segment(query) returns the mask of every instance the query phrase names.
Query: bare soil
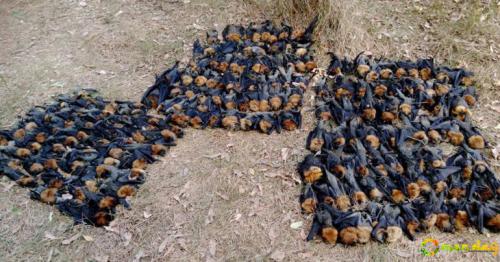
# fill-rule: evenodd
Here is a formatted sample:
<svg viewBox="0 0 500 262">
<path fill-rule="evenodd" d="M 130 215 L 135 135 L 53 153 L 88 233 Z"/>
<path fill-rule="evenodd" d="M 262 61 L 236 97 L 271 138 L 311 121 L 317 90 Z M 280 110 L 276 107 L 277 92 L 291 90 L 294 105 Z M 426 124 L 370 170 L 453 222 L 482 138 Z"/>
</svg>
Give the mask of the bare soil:
<svg viewBox="0 0 500 262">
<path fill-rule="evenodd" d="M 413 242 L 406 239 L 391 245 L 372 243 L 360 247 L 330 246 L 320 242 L 304 242 L 312 218 L 301 214 L 298 199 L 301 187 L 295 167 L 307 153 L 304 148 L 305 138 L 313 126 L 311 96 L 308 92 L 304 109 L 305 122 L 301 131 L 268 135 L 252 132 L 230 132 L 223 130 L 201 130 L 187 129 L 185 137 L 160 161 L 149 168 L 146 182 L 132 201 L 132 210 L 118 210 L 117 219 L 106 229 L 82 225 L 74 226 L 71 219 L 60 214 L 55 208 L 29 199 L 27 191 L 4 178 L 0 178 L 0 261 L 133 261 L 168 260 L 172 261 L 311 260 L 317 261 L 420 260 L 424 258 L 418 251 L 421 241 L 427 237 L 433 237 L 444 243 L 500 242 L 499 234 L 477 234 L 474 230 L 454 235 L 435 232 L 421 235 Z M 15 0 L 0 3 L 0 126 L 8 127 L 31 106 L 48 101 L 53 94 L 70 91 L 77 87 L 94 87 L 110 98 L 138 100 L 143 92 L 153 81 L 153 77 L 175 61 L 190 56 L 190 44 L 196 38 L 202 38 L 205 30 L 212 28 L 222 29 L 227 23 L 243 23 L 272 17 L 266 8 L 260 9 L 254 2 L 210 0 L 159 1 L 131 0 L 96 1 L 56 0 Z M 318 51 L 333 50 L 352 55 L 367 48 L 377 55 L 412 58 L 433 55 L 441 62 L 464 65 L 478 73 L 481 105 L 474 110 L 475 118 L 491 142 L 488 154 L 497 146 L 500 135 L 500 111 L 495 101 L 500 100 L 498 81 L 500 52 L 497 2 L 486 2 L 490 9 L 485 9 L 482 2 L 476 6 L 456 1 L 415 1 L 410 3 L 389 1 L 354 1 L 345 7 L 356 7 L 349 19 L 340 21 L 347 26 L 357 26 L 364 32 L 361 44 L 340 48 L 327 41 L 318 44 Z M 437 259 L 470 261 L 497 260 L 490 253 L 439 253 Z M 460 17 L 473 20 L 456 28 L 448 22 L 451 15 Z M 498 170 L 498 160 L 492 159 L 491 164 Z M 467 35 L 456 35 L 462 29 Z M 431 2 L 443 3 L 434 7 Z"/>
</svg>

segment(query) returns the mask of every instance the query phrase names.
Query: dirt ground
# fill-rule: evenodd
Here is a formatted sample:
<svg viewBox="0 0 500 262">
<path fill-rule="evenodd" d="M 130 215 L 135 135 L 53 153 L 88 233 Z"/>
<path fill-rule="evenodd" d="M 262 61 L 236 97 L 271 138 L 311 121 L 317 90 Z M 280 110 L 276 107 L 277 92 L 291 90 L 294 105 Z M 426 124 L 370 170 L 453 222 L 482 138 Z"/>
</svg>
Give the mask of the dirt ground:
<svg viewBox="0 0 500 262">
<path fill-rule="evenodd" d="M 264 261 L 331 260 L 354 261 L 420 260 L 424 258 L 418 251 L 421 241 L 428 236 L 445 243 L 500 242 L 500 235 L 492 233 L 481 235 L 473 231 L 453 235 L 436 232 L 420 236 L 415 242 L 405 239 L 391 246 L 372 243 L 360 247 L 331 246 L 318 242 L 308 243 L 304 241 L 312 218 L 301 214 L 298 199 L 301 187 L 294 167 L 305 155 L 305 137 L 314 124 L 311 114 L 312 100 L 308 94 L 304 108 L 305 122 L 301 131 L 267 135 L 251 132 L 228 132 L 224 130 L 186 130 L 186 136 L 160 161 L 149 168 L 147 181 L 132 202 L 132 210 L 119 210 L 116 221 L 105 229 L 82 225 L 74 226 L 71 219 L 60 214 L 55 208 L 29 199 L 27 191 L 0 177 L 0 261 L 200 261 Z M 0 2 L 0 126 L 8 127 L 29 107 L 49 100 L 51 95 L 72 90 L 76 87 L 95 87 L 109 98 L 138 100 L 143 92 L 153 81 L 153 77 L 175 61 L 190 55 L 190 43 L 210 28 L 221 28 L 228 23 L 244 23 L 269 17 L 268 10 L 256 8 L 255 1 L 189 0 L 180 1 L 112 0 L 51 0 L 13 0 Z M 335 41 L 318 43 L 318 51 L 332 50 L 352 55 L 367 48 L 376 55 L 413 58 L 432 55 L 440 61 L 455 65 L 463 65 L 476 72 L 479 79 L 480 106 L 474 110 L 474 118 L 491 142 L 487 155 L 498 145 L 500 134 L 500 27 L 497 2 L 487 1 L 468 3 L 461 1 L 353 1 L 347 7 L 356 9 L 342 22 L 364 30 L 362 35 L 349 35 L 350 46 L 331 46 Z M 489 253 L 439 253 L 437 259 L 472 261 L 497 260 Z M 492 158 L 491 163 L 498 172 L 499 162 Z"/>
</svg>

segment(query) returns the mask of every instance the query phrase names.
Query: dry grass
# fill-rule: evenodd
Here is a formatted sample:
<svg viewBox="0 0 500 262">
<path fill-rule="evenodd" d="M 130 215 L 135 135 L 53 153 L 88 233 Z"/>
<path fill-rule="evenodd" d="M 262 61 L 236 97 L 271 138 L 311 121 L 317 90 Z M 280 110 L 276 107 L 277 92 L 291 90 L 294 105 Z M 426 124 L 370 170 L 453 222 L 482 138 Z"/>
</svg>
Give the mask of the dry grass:
<svg viewBox="0 0 500 262">
<path fill-rule="evenodd" d="M 320 27 L 317 48 L 323 61 L 325 51 L 331 51 L 352 56 L 366 49 L 383 56 L 412 58 L 433 55 L 441 62 L 466 65 L 477 73 L 481 81 L 482 104 L 476 111 L 476 119 L 482 118 L 480 124 L 495 146 L 498 137 L 499 117 L 488 108 L 492 100 L 499 99 L 491 83 L 498 79 L 499 39 L 498 6 L 475 1 L 418 1 L 270 1 L 261 0 L 228 2 L 219 0 L 163 1 L 126 0 L 122 1 L 87 1 L 87 7 L 79 7 L 79 1 L 19 1 L 1 1 L 0 12 L 0 124 L 6 127 L 29 106 L 47 101 L 51 94 L 67 91 L 76 86 L 94 86 L 110 97 L 135 100 L 152 81 L 154 76 L 175 60 L 190 55 L 189 44 L 206 29 L 221 28 L 227 23 L 254 21 L 264 18 L 287 19 L 291 24 L 303 26 L 320 10 Z M 303 240 L 312 218 L 301 214 L 298 202 L 300 188 L 290 177 L 296 178 L 295 167 L 307 152 L 304 148 L 305 137 L 314 124 L 309 102 L 305 109 L 305 124 L 301 131 L 268 136 L 255 133 L 229 133 L 223 130 L 188 130 L 185 138 L 159 163 L 150 167 L 148 179 L 132 202 L 132 210 L 120 210 L 112 231 L 83 225 L 73 226 L 70 219 L 60 214 L 55 208 L 30 200 L 25 190 L 4 179 L 0 179 L 0 257 L 5 261 L 104 261 L 133 260 L 141 256 L 143 261 L 156 260 L 188 261 L 251 260 L 330 260 L 359 261 L 418 260 L 423 259 L 417 250 L 423 235 L 415 242 L 405 240 L 393 245 L 370 244 L 357 247 L 331 246 L 321 243 L 308 243 Z M 499 241 L 499 234 L 481 235 L 468 232 L 454 235 L 431 232 L 432 236 L 443 242 Z M 441 254 L 438 259 L 473 261 L 496 260 L 490 254 Z M 291 229 L 290 224 L 297 221 L 305 223 L 298 229 Z M 461 18 L 453 23 L 447 18 L 456 12 Z M 79 238 L 68 244 L 61 242 L 79 234 Z M 285 163 L 282 159 L 283 147 L 289 156 Z M 294 2 L 308 5 L 290 5 Z"/>
</svg>

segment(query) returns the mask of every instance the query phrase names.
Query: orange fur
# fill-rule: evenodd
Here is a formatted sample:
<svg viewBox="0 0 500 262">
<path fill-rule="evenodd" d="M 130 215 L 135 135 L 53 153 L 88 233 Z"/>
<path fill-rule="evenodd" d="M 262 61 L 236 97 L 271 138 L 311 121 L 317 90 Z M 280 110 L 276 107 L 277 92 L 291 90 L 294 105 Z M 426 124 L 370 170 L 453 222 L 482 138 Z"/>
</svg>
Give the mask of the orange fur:
<svg viewBox="0 0 500 262">
<path fill-rule="evenodd" d="M 147 161 L 144 159 L 137 159 L 135 160 L 134 160 L 132 164 L 132 168 L 134 168 L 145 169 L 147 165 Z"/>
<path fill-rule="evenodd" d="M 492 217 L 487 221 L 486 225 L 490 228 L 496 231 L 500 230 L 500 214 L 496 214 L 496 215 Z"/>
<path fill-rule="evenodd" d="M 45 168 L 50 169 L 57 170 L 59 168 L 58 165 L 57 160 L 53 159 L 50 159 L 46 160 L 44 164 Z"/>
<path fill-rule="evenodd" d="M 435 189 L 436 193 L 440 193 L 444 191 L 447 187 L 447 186 L 446 182 L 442 181 L 440 181 L 435 184 Z"/>
<path fill-rule="evenodd" d="M 474 135 L 468 138 L 468 143 L 471 148 L 476 149 L 484 149 L 485 145 L 485 143 L 483 137 L 479 135 Z"/>
<path fill-rule="evenodd" d="M 132 134 L 132 136 L 133 140 L 138 143 L 144 143 L 146 139 L 143 134 L 139 131 L 137 131 Z"/>
<path fill-rule="evenodd" d="M 270 128 L 272 128 L 272 123 L 268 122 L 270 121 L 265 120 L 261 120 L 260 122 L 259 120 L 258 126 L 259 124 L 259 128 L 262 132 L 267 133 Z"/>
<path fill-rule="evenodd" d="M 41 201 L 48 204 L 54 204 L 56 200 L 58 188 L 47 188 L 41 192 L 40 197 Z"/>
<path fill-rule="evenodd" d="M 376 86 L 374 90 L 374 94 L 379 97 L 384 95 L 387 91 L 387 87 L 386 86 L 381 84 L 381 85 Z"/>
<path fill-rule="evenodd" d="M 388 226 L 386 230 L 387 237 L 386 237 L 385 241 L 389 243 L 393 243 L 400 240 L 402 238 L 403 234 L 402 230 L 400 227 L 394 226 Z"/>
<path fill-rule="evenodd" d="M 418 184 L 416 183 L 410 183 L 407 188 L 408 194 L 410 199 L 413 199 L 417 198 L 420 194 L 420 188 Z"/>
<path fill-rule="evenodd" d="M 457 146 L 461 145 L 464 139 L 464 137 L 462 133 L 453 131 L 449 131 L 447 134 L 449 140 L 451 144 Z"/>
<path fill-rule="evenodd" d="M 283 128 L 288 131 L 292 131 L 297 129 L 297 125 L 294 121 L 290 119 L 287 119 L 282 122 L 282 124 Z"/>
<path fill-rule="evenodd" d="M 378 137 L 374 135 L 367 135 L 365 138 L 365 139 L 370 145 L 372 147 L 376 149 L 380 146 L 380 141 Z"/>
<path fill-rule="evenodd" d="M 16 182 L 21 186 L 29 186 L 29 185 L 34 183 L 35 182 L 33 177 L 29 175 L 24 175 L 20 177 Z"/>
<path fill-rule="evenodd" d="M 368 199 L 365 193 L 361 191 L 359 191 L 354 193 L 354 197 L 355 203 L 360 204 L 364 203 L 368 201 Z"/>
<path fill-rule="evenodd" d="M 463 230 L 467 227 L 469 226 L 469 222 L 467 213 L 465 211 L 461 210 L 460 210 L 456 213 L 455 218 L 455 229 L 459 230 L 457 231 L 461 231 Z"/>
<path fill-rule="evenodd" d="M 85 180 L 85 185 L 88 190 L 92 192 L 97 192 L 98 190 L 97 186 L 97 182 L 94 180 L 87 180 L 86 182 Z"/>
<path fill-rule="evenodd" d="M 16 156 L 20 158 L 25 158 L 31 155 L 31 151 L 25 148 L 18 148 L 16 151 Z"/>
<path fill-rule="evenodd" d="M 362 118 L 363 117 L 365 119 L 369 121 L 373 121 L 376 117 L 376 109 L 372 108 L 367 108 L 363 110 Z"/>
<path fill-rule="evenodd" d="M 321 235 L 324 241 L 330 244 L 331 244 L 335 245 L 337 240 L 338 235 L 338 231 L 333 227 L 323 227 L 321 231 Z"/>
<path fill-rule="evenodd" d="M 343 229 L 340 232 L 339 236 L 342 243 L 346 245 L 356 245 L 354 244 L 358 243 L 358 230 L 354 227 L 347 227 Z"/>
<path fill-rule="evenodd" d="M 320 138 L 315 138 L 311 139 L 311 142 L 309 146 L 310 150 L 314 152 L 320 151 L 324 143 L 324 140 Z"/>
<path fill-rule="evenodd" d="M 391 122 L 395 120 L 396 119 L 396 115 L 394 113 L 385 111 L 383 112 L 382 113 L 381 119 L 385 122 Z"/>
<path fill-rule="evenodd" d="M 113 208 L 116 204 L 116 199 L 113 197 L 109 196 L 105 196 L 100 200 L 98 205 L 100 209 L 104 209 Z"/>
<path fill-rule="evenodd" d="M 32 173 L 36 173 L 34 174 L 42 172 L 44 169 L 43 165 L 39 163 L 33 163 L 30 167 L 30 172 Z"/>
<path fill-rule="evenodd" d="M 446 213 L 439 213 L 437 216 L 436 222 L 436 226 L 439 230 L 444 231 L 446 231 L 450 229 L 451 227 L 450 218 L 448 214 Z"/>
<path fill-rule="evenodd" d="M 227 116 L 222 119 L 222 126 L 227 129 L 235 129 L 237 126 L 238 122 L 238 118 L 235 116 Z"/>
<path fill-rule="evenodd" d="M 341 211 L 345 211 L 351 206 L 349 197 L 345 195 L 340 195 L 342 196 L 337 197 L 335 202 L 338 209 L 340 209 Z"/>
<path fill-rule="evenodd" d="M 397 203 L 401 203 L 405 200 L 405 196 L 402 191 L 401 191 L 397 189 L 393 189 L 391 195 L 393 202 Z"/>
<path fill-rule="evenodd" d="M 113 148 L 109 150 L 108 155 L 113 158 L 118 159 L 122 156 L 123 152 L 124 151 L 120 148 Z"/>
<path fill-rule="evenodd" d="M 377 201 L 382 198 L 383 194 L 376 188 L 372 188 L 374 189 L 371 189 L 369 193 L 370 197 L 370 199 L 375 200 L 373 201 Z"/>
<path fill-rule="evenodd" d="M 312 198 L 307 198 L 309 199 L 305 199 L 302 203 L 301 206 L 305 213 L 310 214 L 314 212 L 316 208 L 316 204 L 317 204 L 316 200 Z"/>
<path fill-rule="evenodd" d="M 103 211 L 96 213 L 94 218 L 95 220 L 96 226 L 104 226 L 108 225 L 110 221 L 109 220 L 109 215 L 105 212 L 101 212 Z"/>
<path fill-rule="evenodd" d="M 312 183 L 318 180 L 323 176 L 321 168 L 315 166 L 310 166 L 308 170 L 304 171 L 304 180 L 308 183 Z"/>
<path fill-rule="evenodd" d="M 117 191 L 117 196 L 121 198 L 124 198 L 130 196 L 134 196 L 136 194 L 136 190 L 133 186 L 127 185 L 122 185 Z"/>
</svg>

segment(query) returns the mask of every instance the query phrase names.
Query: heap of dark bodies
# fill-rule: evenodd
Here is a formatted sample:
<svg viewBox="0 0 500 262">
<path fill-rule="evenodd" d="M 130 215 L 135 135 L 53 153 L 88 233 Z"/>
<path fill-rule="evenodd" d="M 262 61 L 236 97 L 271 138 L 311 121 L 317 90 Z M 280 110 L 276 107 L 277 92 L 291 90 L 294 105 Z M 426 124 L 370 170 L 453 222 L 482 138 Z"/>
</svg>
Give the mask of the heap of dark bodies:
<svg viewBox="0 0 500 262">
<path fill-rule="evenodd" d="M 472 74 L 464 70 L 434 65 L 432 58 L 415 61 L 393 61 L 373 58 L 370 53 L 361 53 L 353 61 L 332 55 L 332 60 L 324 78 L 315 86 L 317 127 L 308 135 L 306 147 L 312 152 L 298 167 L 305 186 L 301 198 L 301 207 L 305 213 L 314 213 L 312 227 L 307 239 L 311 240 L 320 235 L 325 242 L 334 244 L 338 241 L 348 245 L 367 243 L 370 239 L 391 243 L 399 240 L 404 235 L 413 240 L 418 232 L 424 232 L 434 227 L 445 232 L 460 231 L 469 226 L 475 226 L 481 232 L 486 228 L 495 231 L 500 230 L 500 183 L 481 152 L 487 145 L 484 138 L 470 120 L 470 108 L 475 105 L 477 98 Z M 444 156 L 440 144 L 449 143 L 455 148 L 450 156 Z"/>
<path fill-rule="evenodd" d="M 305 186 L 300 201 L 303 212 L 315 214 L 308 240 L 321 236 L 326 242 L 347 244 L 366 243 L 370 238 L 393 243 L 405 233 L 412 239 L 418 231 L 425 231 L 434 226 L 449 232 L 474 225 L 482 232 L 484 226 L 497 231 L 500 225 L 499 182 L 480 151 L 486 146 L 485 140 L 470 121 L 470 110 L 477 100 L 471 72 L 435 66 L 432 60 L 402 61 L 376 60 L 363 52 L 353 61 L 333 56 L 327 72 L 315 86 L 317 127 L 308 135 L 306 147 L 312 152 L 298 167 Z M 193 45 L 193 57 L 185 65 L 178 62 L 156 78 L 155 82 L 144 94 L 140 103 L 104 100 L 95 90 L 81 90 L 69 95 L 58 95 L 53 103 L 35 107 L 12 129 L 0 131 L 0 172 L 22 186 L 31 187 L 31 197 L 48 204 L 56 205 L 60 211 L 74 218 L 75 222 L 104 226 L 114 218 L 117 204 L 129 208 L 128 197 L 133 196 L 144 181 L 146 166 L 168 151 L 183 134 L 183 128 L 225 128 L 231 130 L 255 130 L 266 133 L 300 129 L 303 95 L 317 66 L 311 53 L 312 34 L 318 19 L 314 19 L 305 30 L 295 30 L 285 24 L 277 26 L 269 22 L 244 26 L 230 25 L 223 30 L 221 39 L 217 30 L 208 31 L 205 43 L 196 40 Z M 447 141 L 457 147 L 456 153 L 446 159 L 437 145 Z"/>
<path fill-rule="evenodd" d="M 57 206 L 60 211 L 74 218 L 76 223 L 86 223 L 98 226 L 108 225 L 114 217 L 117 204 L 129 207 L 127 199 L 135 194 L 140 184 L 144 183 L 146 166 L 165 153 L 183 134 L 182 129 L 188 126 L 195 128 L 222 127 L 232 130 L 258 130 L 265 133 L 283 130 L 294 130 L 300 127 L 302 98 L 308 79 L 307 75 L 316 67 L 310 54 L 312 32 L 316 23 L 314 20 L 306 30 L 294 30 L 288 25 L 275 26 L 270 22 L 245 27 L 230 25 L 225 28 L 220 39 L 217 31 L 208 31 L 205 45 L 196 40 L 193 46 L 193 57 L 187 65 L 176 64 L 156 78 L 156 83 L 145 92 L 141 103 L 122 101 L 108 101 L 99 96 L 95 90 L 81 90 L 69 95 L 58 95 L 53 103 L 35 107 L 11 129 L 0 131 L 0 175 L 5 175 L 22 186 L 31 187 L 31 197 L 45 203 Z"/>
</svg>

